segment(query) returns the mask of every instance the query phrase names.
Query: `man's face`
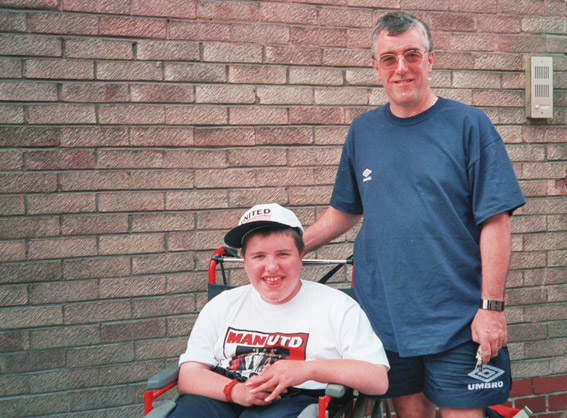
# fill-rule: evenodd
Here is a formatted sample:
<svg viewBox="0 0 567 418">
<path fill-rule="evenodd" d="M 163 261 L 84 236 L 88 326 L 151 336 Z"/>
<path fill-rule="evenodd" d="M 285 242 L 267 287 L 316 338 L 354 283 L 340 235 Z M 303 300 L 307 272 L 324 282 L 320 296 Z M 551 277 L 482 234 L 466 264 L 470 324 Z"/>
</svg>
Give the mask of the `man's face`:
<svg viewBox="0 0 567 418">
<path fill-rule="evenodd" d="M 386 31 L 380 32 L 376 40 L 375 58 L 371 61 L 378 78 L 382 83 L 389 98 L 391 111 L 398 117 L 409 117 L 422 112 L 431 106 L 434 98 L 433 92 L 431 92 L 428 78 L 432 71 L 433 52 L 428 53 L 422 36 L 418 29 L 413 28 L 397 36 L 389 36 Z M 409 63 L 400 55 L 412 50 L 418 50 L 424 55 L 419 62 Z M 380 64 L 380 57 L 386 54 L 394 54 L 398 60 L 394 68 L 386 68 Z"/>
<path fill-rule="evenodd" d="M 244 259 L 244 268 L 252 285 L 258 292 L 265 302 L 273 304 L 281 304 L 290 300 L 298 293 L 301 286 L 299 274 L 302 264 L 302 256 L 299 252 L 292 236 L 281 232 L 274 232 L 266 236 L 258 234 L 252 236 L 248 239 Z"/>
</svg>

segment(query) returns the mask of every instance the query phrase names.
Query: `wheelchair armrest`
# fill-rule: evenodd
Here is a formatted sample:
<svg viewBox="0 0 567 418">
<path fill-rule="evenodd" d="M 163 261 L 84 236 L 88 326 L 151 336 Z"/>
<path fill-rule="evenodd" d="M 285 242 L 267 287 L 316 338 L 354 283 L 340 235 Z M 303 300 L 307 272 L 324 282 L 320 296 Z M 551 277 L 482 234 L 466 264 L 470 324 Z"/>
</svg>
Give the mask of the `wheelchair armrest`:
<svg viewBox="0 0 567 418">
<path fill-rule="evenodd" d="M 153 390 L 162 388 L 171 383 L 177 380 L 178 375 L 179 371 L 179 364 L 172 364 L 171 366 L 161 371 L 149 378 L 146 384 L 146 390 Z"/>
<path fill-rule="evenodd" d="M 326 385 L 325 394 L 330 396 L 333 398 L 340 398 L 346 394 L 347 388 L 343 385 L 334 383 L 330 383 Z"/>
<path fill-rule="evenodd" d="M 174 409 L 176 405 L 174 401 L 168 400 L 162 401 L 144 417 L 147 418 L 164 418 L 168 416 L 170 411 Z"/>
</svg>

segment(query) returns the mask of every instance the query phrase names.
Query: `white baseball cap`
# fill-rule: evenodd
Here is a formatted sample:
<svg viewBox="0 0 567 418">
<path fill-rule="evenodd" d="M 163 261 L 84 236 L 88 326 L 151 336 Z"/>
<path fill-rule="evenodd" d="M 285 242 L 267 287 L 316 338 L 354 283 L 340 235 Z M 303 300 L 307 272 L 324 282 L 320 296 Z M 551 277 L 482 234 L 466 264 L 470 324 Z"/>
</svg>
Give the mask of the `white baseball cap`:
<svg viewBox="0 0 567 418">
<path fill-rule="evenodd" d="M 303 235 L 303 228 L 300 222 L 294 213 L 290 210 L 283 207 L 278 204 L 266 204 L 256 205 L 244 213 L 240 219 L 238 226 L 229 231 L 224 238 L 225 243 L 230 246 L 236 248 L 241 248 L 243 239 L 245 235 L 254 230 L 269 226 L 286 226 L 297 229 L 301 236 Z"/>
</svg>

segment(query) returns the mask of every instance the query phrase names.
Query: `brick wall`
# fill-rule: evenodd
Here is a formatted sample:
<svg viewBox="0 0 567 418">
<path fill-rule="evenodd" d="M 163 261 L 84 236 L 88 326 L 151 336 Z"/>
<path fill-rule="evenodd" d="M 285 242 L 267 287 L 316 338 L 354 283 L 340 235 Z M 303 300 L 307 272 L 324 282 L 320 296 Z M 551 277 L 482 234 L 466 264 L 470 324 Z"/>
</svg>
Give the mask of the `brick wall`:
<svg viewBox="0 0 567 418">
<path fill-rule="evenodd" d="M 403 8 L 423 18 L 432 29 L 436 52 L 432 83 L 437 94 L 482 108 L 492 119 L 506 143 L 529 203 L 513 218 L 513 255 L 507 295 L 510 342 L 515 380 L 512 404 L 530 406 L 541 418 L 567 416 L 567 37 L 565 0 L 299 0 L 292 2 L 263 1 L 119 0 L 0 0 L 0 412 L 7 417 L 44 415 L 97 417 L 140 416 L 143 381 L 179 356 L 198 311 L 203 306 L 207 258 L 246 207 L 264 201 L 275 201 L 295 209 L 304 223 L 310 224 L 327 205 L 347 126 L 355 116 L 387 100 L 370 67 L 369 38 L 374 22 L 387 11 Z M 528 120 L 524 114 L 525 58 L 533 54 L 554 57 L 554 117 L 550 120 Z M 346 256 L 356 233 L 352 232 L 319 251 L 319 256 Z"/>
</svg>

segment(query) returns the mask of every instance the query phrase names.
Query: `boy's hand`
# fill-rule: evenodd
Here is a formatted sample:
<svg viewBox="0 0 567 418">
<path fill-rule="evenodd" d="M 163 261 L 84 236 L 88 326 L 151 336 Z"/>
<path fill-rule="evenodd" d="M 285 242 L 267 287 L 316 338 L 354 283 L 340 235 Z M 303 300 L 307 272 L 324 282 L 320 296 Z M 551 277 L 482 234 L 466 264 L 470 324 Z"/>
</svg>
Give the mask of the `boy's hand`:
<svg viewBox="0 0 567 418">
<path fill-rule="evenodd" d="M 270 393 L 265 391 L 253 392 L 247 385 L 243 383 L 239 383 L 232 388 L 231 396 L 234 402 L 245 407 L 248 407 L 254 405 L 261 406 L 269 404 L 273 400 L 280 399 L 279 395 L 267 402 L 267 399 Z"/>
<path fill-rule="evenodd" d="M 267 365 L 261 373 L 247 380 L 246 385 L 253 393 L 257 394 L 271 392 L 265 399 L 267 403 L 280 398 L 280 393 L 285 393 L 288 387 L 292 386 L 296 386 L 301 384 L 308 380 L 308 362 L 304 361 L 290 360 L 281 360 L 271 365 Z"/>
</svg>

